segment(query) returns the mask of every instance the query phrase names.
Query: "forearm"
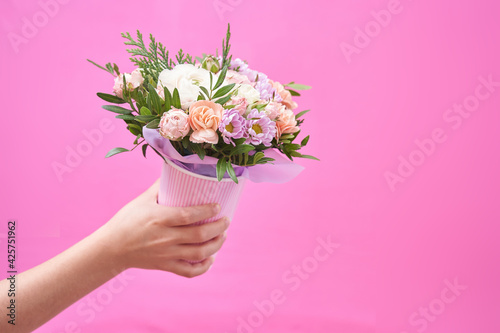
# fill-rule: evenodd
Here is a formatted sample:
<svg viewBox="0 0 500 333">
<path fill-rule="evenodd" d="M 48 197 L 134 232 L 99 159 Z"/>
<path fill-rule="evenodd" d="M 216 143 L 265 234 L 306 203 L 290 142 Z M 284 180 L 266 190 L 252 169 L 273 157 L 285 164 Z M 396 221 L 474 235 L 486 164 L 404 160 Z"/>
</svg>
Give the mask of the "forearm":
<svg viewBox="0 0 500 333">
<path fill-rule="evenodd" d="M 116 260 L 120 257 L 109 245 L 105 226 L 59 255 L 40 265 L 20 274 L 17 278 L 17 290 L 15 299 L 18 310 L 15 326 L 7 323 L 8 317 L 3 314 L 0 324 L 0 332 L 30 332 L 44 323 L 87 294 L 120 273 L 124 267 Z M 0 305 L 3 310 L 10 304 L 6 294 L 10 283 L 4 279 L 0 284 Z"/>
</svg>

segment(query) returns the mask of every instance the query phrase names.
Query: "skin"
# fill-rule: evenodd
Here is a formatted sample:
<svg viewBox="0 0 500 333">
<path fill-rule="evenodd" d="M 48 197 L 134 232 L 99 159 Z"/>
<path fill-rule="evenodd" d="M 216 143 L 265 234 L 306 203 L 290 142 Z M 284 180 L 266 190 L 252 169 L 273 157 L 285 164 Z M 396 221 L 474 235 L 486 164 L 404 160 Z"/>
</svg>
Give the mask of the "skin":
<svg viewBox="0 0 500 333">
<path fill-rule="evenodd" d="M 16 276 L 16 325 L 7 324 L 9 318 L 5 315 L 10 299 L 7 294 L 11 283 L 6 280 L 0 281 L 0 314 L 0 332 L 31 332 L 75 302 L 128 268 L 136 268 L 162 270 L 190 278 L 203 274 L 210 268 L 214 260 L 213 256 L 221 247 L 226 237 L 225 232 L 229 225 L 229 221 L 226 217 L 215 222 L 195 226 L 191 224 L 217 215 L 220 210 L 219 204 L 188 207 L 167 207 L 157 204 L 157 196 L 159 185 L 158 180 L 152 187 L 122 208 L 111 220 L 89 236 L 62 253 L 44 263 Z M 192 264 L 185 260 L 202 262 Z"/>
</svg>

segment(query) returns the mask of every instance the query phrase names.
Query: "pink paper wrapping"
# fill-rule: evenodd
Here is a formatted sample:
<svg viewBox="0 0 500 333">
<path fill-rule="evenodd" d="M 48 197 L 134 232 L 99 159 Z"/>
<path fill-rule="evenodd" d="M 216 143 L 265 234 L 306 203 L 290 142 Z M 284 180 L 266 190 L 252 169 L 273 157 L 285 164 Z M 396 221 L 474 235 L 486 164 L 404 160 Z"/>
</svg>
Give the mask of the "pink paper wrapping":
<svg viewBox="0 0 500 333">
<path fill-rule="evenodd" d="M 304 168 L 301 166 L 291 161 L 283 155 L 274 149 L 268 149 L 264 151 L 266 157 L 276 159 L 271 163 L 245 167 L 233 166 L 237 175 L 249 179 L 253 182 L 285 183 L 296 177 Z M 213 157 L 207 156 L 202 160 L 195 154 L 187 156 L 182 156 L 172 145 L 169 140 L 162 137 L 157 130 L 144 127 L 143 132 L 144 137 L 148 144 L 153 147 L 165 157 L 185 169 L 197 174 L 205 175 L 215 177 L 215 167 L 218 160 Z"/>
<path fill-rule="evenodd" d="M 158 197 L 158 203 L 164 205 L 174 207 L 182 207 L 214 203 L 218 203 L 221 207 L 220 213 L 216 216 L 198 223 L 199 224 L 213 222 L 225 216 L 232 219 L 245 184 L 246 179 L 242 177 L 238 178 L 239 183 L 237 184 L 230 179 L 224 179 L 219 182 L 216 178 L 198 175 L 184 169 L 180 167 L 168 159 L 163 166 Z"/>
</svg>

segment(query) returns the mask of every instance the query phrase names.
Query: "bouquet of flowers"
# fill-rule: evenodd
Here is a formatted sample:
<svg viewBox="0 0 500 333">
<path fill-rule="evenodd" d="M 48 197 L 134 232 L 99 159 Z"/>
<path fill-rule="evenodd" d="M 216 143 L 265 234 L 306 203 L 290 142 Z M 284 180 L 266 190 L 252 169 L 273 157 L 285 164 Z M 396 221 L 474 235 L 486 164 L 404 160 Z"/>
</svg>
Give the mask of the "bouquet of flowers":
<svg viewBox="0 0 500 333">
<path fill-rule="evenodd" d="M 270 79 L 263 73 L 250 69 L 247 63 L 238 58 L 234 59 L 230 55 L 230 26 L 222 43 L 222 54 L 206 55 L 194 58 L 181 50 L 172 58 L 164 45 L 150 35 L 150 44 L 146 45 L 142 35 L 138 30 L 136 39 L 128 33 L 122 33 L 126 45 L 133 46 L 126 51 L 132 54 L 131 60 L 137 68 L 130 73 L 121 73 L 117 65 L 111 62 L 101 66 L 90 60 L 93 64 L 114 76 L 113 94 L 97 93 L 98 97 L 112 104 L 102 106 L 107 110 L 118 114 L 115 118 L 122 119 L 135 138 L 133 149 L 115 148 L 109 151 L 106 157 L 135 149 L 142 145 L 142 152 L 145 157 L 148 146 L 168 162 L 197 174 L 215 178 L 220 181 L 227 177 L 236 183 L 252 169 L 268 173 L 270 169 L 258 169 L 257 166 L 272 163 L 278 178 L 288 173 L 287 180 L 301 171 L 284 162 L 281 156 L 285 156 L 291 161 L 296 157 L 317 159 L 313 156 L 300 154 L 299 150 L 309 142 L 309 135 L 302 139 L 300 143 L 294 142 L 299 134 L 304 115 L 310 110 L 295 113 L 298 104 L 292 98 L 301 95 L 296 91 L 310 89 L 310 87 L 292 82 L 284 85 Z M 253 175 L 255 179 L 267 179 Z"/>
</svg>

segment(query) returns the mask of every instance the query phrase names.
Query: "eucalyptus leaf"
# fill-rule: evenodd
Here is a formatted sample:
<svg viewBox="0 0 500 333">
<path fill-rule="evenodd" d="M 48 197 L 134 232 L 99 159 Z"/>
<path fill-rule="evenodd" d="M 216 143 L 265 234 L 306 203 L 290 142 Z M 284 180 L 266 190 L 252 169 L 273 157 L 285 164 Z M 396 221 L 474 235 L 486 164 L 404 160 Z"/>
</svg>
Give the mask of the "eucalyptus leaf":
<svg viewBox="0 0 500 333">
<path fill-rule="evenodd" d="M 303 111 L 298 113 L 295 117 L 297 119 L 298 119 L 302 116 L 309 112 L 311 110 L 305 110 Z"/>
<path fill-rule="evenodd" d="M 227 85 L 217 90 L 215 94 L 214 94 L 212 98 L 215 99 L 224 96 L 228 93 L 234 88 L 235 84 L 233 83 L 228 85 Z"/>
<path fill-rule="evenodd" d="M 181 103 L 179 93 L 179 92 L 176 87 L 173 92 L 172 101 L 173 106 L 178 109 L 181 109 Z"/>
<path fill-rule="evenodd" d="M 223 83 L 227 73 L 228 68 L 225 66 L 220 73 L 217 81 L 213 89 L 214 90 L 218 89 Z"/>
<path fill-rule="evenodd" d="M 215 103 L 223 105 L 228 102 L 231 98 L 232 97 L 231 94 L 228 95 L 219 99 L 215 101 Z"/>
<path fill-rule="evenodd" d="M 302 147 L 306 146 L 309 140 L 310 136 L 309 135 L 307 136 L 301 141 L 301 145 Z"/>
<path fill-rule="evenodd" d="M 285 86 L 296 90 L 308 90 L 312 88 L 311 86 L 299 84 L 291 83 L 290 83 Z"/>
<path fill-rule="evenodd" d="M 119 114 L 121 115 L 117 115 L 115 118 L 119 119 L 128 120 L 133 120 L 136 118 L 132 115 L 125 114 L 127 115 Z"/>
<path fill-rule="evenodd" d="M 107 158 L 120 153 L 129 151 L 130 150 L 123 148 L 119 147 L 111 149 L 108 153 L 107 153 L 105 157 Z"/>
<path fill-rule="evenodd" d="M 226 167 L 227 171 L 228 174 L 235 183 L 238 184 L 238 180 L 236 176 L 235 171 L 231 163 L 229 162 L 230 163 L 226 163 Z"/>
<path fill-rule="evenodd" d="M 146 159 L 146 153 L 148 145 L 149 144 L 145 144 L 141 147 L 143 155 Z"/>
<path fill-rule="evenodd" d="M 309 155 L 303 155 L 300 157 L 319 161 L 321 160 L 313 156 Z"/>
<path fill-rule="evenodd" d="M 225 158 L 223 157 L 222 159 L 221 157 L 217 163 L 216 168 L 217 177 L 218 181 L 221 181 L 223 178 L 226 172 L 226 165 L 227 163 Z"/>
<path fill-rule="evenodd" d="M 160 121 L 161 120 L 157 118 L 149 122 L 146 126 L 147 128 L 154 129 L 158 128 Z"/>
<path fill-rule="evenodd" d="M 121 107 L 114 105 L 103 105 L 102 108 L 109 111 L 122 114 L 131 114 L 132 112 L 131 110 Z"/>
<path fill-rule="evenodd" d="M 165 105 L 165 110 L 167 111 L 171 109 L 172 107 L 172 96 L 170 92 L 167 87 L 164 87 Z"/>
<path fill-rule="evenodd" d="M 144 106 L 142 107 L 141 107 L 140 111 L 140 115 L 152 115 L 151 111 L 146 107 Z"/>
<path fill-rule="evenodd" d="M 123 104 L 127 102 L 121 98 L 114 95 L 107 94 L 103 93 L 97 93 L 97 96 L 107 102 L 118 104 Z"/>
</svg>

